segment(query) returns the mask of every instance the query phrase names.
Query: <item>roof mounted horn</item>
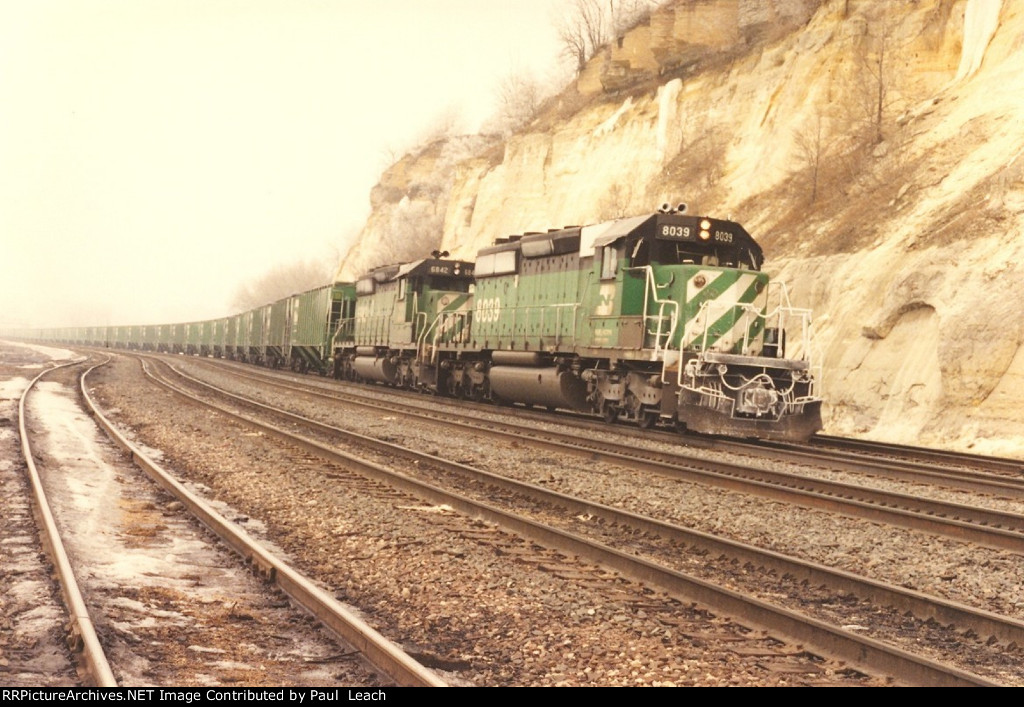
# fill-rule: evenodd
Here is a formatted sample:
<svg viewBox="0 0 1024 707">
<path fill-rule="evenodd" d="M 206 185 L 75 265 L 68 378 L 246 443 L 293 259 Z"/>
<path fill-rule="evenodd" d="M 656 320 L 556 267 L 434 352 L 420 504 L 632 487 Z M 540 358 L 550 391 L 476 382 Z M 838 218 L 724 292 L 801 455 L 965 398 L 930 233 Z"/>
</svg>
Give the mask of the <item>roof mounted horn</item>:
<svg viewBox="0 0 1024 707">
<path fill-rule="evenodd" d="M 680 202 L 676 208 L 667 202 L 664 202 L 658 210 L 658 213 L 667 214 L 680 214 L 685 213 L 688 205 L 684 202 Z"/>
</svg>

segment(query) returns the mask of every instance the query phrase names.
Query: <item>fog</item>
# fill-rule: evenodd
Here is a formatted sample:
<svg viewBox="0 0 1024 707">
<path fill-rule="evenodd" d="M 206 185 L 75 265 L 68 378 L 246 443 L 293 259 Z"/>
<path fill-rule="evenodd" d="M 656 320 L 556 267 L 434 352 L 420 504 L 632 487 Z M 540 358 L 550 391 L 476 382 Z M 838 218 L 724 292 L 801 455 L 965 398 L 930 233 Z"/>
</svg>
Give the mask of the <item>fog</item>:
<svg viewBox="0 0 1024 707">
<path fill-rule="evenodd" d="M 441 115 L 454 114 L 465 131 L 474 132 L 494 109 L 496 85 L 509 72 L 532 72 L 543 78 L 556 71 L 558 49 L 553 19 L 561 0 L 485 3 L 468 0 L 382 0 L 358 3 L 347 0 L 0 0 L 0 296 L 0 326 L 48 326 L 188 321 L 227 315 L 234 292 L 279 264 L 318 258 L 336 261 L 369 212 L 369 191 L 387 162 L 426 134 Z"/>
</svg>

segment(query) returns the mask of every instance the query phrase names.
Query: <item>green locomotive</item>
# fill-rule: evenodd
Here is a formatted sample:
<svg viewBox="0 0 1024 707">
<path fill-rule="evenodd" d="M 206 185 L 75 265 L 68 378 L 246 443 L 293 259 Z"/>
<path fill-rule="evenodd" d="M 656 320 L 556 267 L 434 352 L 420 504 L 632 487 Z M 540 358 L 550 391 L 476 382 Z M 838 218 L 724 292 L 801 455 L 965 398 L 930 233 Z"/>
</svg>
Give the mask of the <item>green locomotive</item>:
<svg viewBox="0 0 1024 707">
<path fill-rule="evenodd" d="M 465 340 L 469 325 L 474 270 L 473 263 L 435 257 L 410 263 L 376 268 L 355 283 L 357 300 L 353 318 L 339 323 L 346 332 L 335 337 L 335 377 L 381 382 L 401 387 L 430 389 L 455 394 L 439 355 L 442 350 L 450 353 Z"/>
<path fill-rule="evenodd" d="M 701 433 L 804 441 L 821 428 L 821 407 L 811 357 L 809 310 L 792 307 L 784 288 L 761 271 L 763 251 L 741 225 L 731 221 L 692 216 L 666 206 L 655 214 L 504 238 L 479 252 L 475 262 L 448 259 L 445 252 L 411 263 L 375 268 L 357 282 L 326 285 L 223 319 L 181 324 L 61 329 L 35 332 L 47 340 L 229 358 L 326 374 L 434 392 L 446 395 L 596 413 L 609 422 L 624 419 L 646 428 L 663 421 Z"/>
<path fill-rule="evenodd" d="M 804 441 L 822 427 L 811 361 L 809 311 L 792 307 L 783 288 L 761 272 L 763 250 L 737 222 L 691 216 L 664 206 L 659 213 L 502 239 L 479 252 L 475 264 L 437 258 L 375 269 L 357 283 L 358 301 L 351 342 L 337 351 L 338 375 L 477 399 L 594 412 L 608 420 L 629 419 L 646 428 L 661 420 L 703 433 Z"/>
</svg>

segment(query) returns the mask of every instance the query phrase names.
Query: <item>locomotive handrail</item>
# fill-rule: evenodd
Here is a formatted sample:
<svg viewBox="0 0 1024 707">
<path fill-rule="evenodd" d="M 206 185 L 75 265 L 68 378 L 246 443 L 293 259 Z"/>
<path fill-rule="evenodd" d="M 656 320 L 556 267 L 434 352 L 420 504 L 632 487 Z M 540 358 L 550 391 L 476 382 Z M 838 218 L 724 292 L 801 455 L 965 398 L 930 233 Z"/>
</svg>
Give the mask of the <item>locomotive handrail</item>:
<svg viewBox="0 0 1024 707">
<path fill-rule="evenodd" d="M 444 336 L 447 331 L 454 331 L 457 326 L 459 330 L 453 335 L 451 343 L 465 343 L 464 338 L 469 326 L 472 315 L 472 310 L 440 311 L 431 322 L 429 326 L 425 326 L 417 338 L 417 357 L 422 359 L 426 349 L 428 336 L 432 334 L 430 342 L 430 363 L 435 365 L 438 351 L 437 344 L 439 339 Z M 447 322 L 457 322 L 463 319 L 461 328 L 456 324 L 449 326 Z"/>
<path fill-rule="evenodd" d="M 414 300 L 414 307 L 416 307 L 412 323 L 412 331 L 418 347 L 420 339 L 420 334 L 426 331 L 428 327 L 426 325 L 426 312 L 419 311 L 416 303 Z"/>
<path fill-rule="evenodd" d="M 708 340 L 712 311 L 717 310 L 723 313 L 738 309 L 743 311 L 743 340 L 742 351 L 748 355 L 750 344 L 751 317 L 763 319 L 766 329 L 771 321 L 782 334 L 798 326 L 800 335 L 795 343 L 796 352 L 792 353 L 780 347 L 777 358 L 784 359 L 806 361 L 809 374 L 822 366 L 813 362 L 813 344 L 810 333 L 811 319 L 811 309 L 792 307 L 785 283 L 771 282 L 765 297 L 764 310 L 759 309 L 756 303 L 726 303 L 710 300 L 701 303 L 695 322 L 701 324 L 700 347 L 696 360 L 698 365 L 704 362 L 705 354 L 709 353 Z M 816 399 L 815 384 L 819 377 L 811 374 L 807 399 Z M 683 385 L 684 368 L 680 366 L 677 372 L 677 383 Z M 772 310 L 767 308 L 774 295 L 778 302 Z M 686 346 L 686 341 L 680 341 L 680 354 Z M 787 339 L 780 337 L 780 343 Z M 791 324 L 795 319 L 796 325 Z"/>
<path fill-rule="evenodd" d="M 581 301 L 572 303 L 533 305 L 519 305 L 507 308 L 512 314 L 512 331 L 514 336 L 517 330 L 519 313 L 525 313 L 525 321 L 523 325 L 523 334 L 527 336 L 533 334 L 542 338 L 548 330 L 545 325 L 546 315 L 547 310 L 555 310 L 555 320 L 551 335 L 558 346 L 563 345 L 562 310 L 573 309 L 573 325 L 571 329 L 572 344 L 577 344 L 577 312 L 582 305 Z M 540 319 L 535 329 L 531 330 L 534 321 L 531 314 L 536 311 L 540 311 Z"/>
<path fill-rule="evenodd" d="M 339 337 L 344 337 L 348 333 L 348 339 L 354 343 L 355 337 L 355 324 L 356 320 L 354 316 L 340 319 L 337 323 L 335 330 L 331 339 L 331 348 L 332 352 L 339 347 L 341 341 L 347 341 L 343 338 L 339 342 Z"/>
<path fill-rule="evenodd" d="M 789 324 L 795 319 L 800 329 L 800 360 L 810 360 L 810 325 L 811 313 L 809 309 L 792 307 L 781 302 L 771 310 L 759 308 L 756 303 L 731 302 L 723 303 L 712 299 L 701 303 L 696 322 L 703 316 L 703 329 L 701 339 L 701 350 L 707 350 L 707 337 L 709 328 L 710 311 L 717 309 L 723 314 L 730 310 L 741 309 L 748 322 L 751 316 L 764 320 L 766 327 L 770 321 L 775 320 L 776 326 L 779 330 L 789 331 L 793 327 Z M 744 330 L 744 352 L 749 349 L 749 324 Z M 784 284 L 779 282 L 778 286 L 783 296 L 783 301 L 788 302 L 788 298 Z"/>
<path fill-rule="evenodd" d="M 651 361 L 659 361 L 659 354 L 668 351 L 678 326 L 679 312 L 679 303 L 673 300 L 659 298 L 657 290 L 659 286 L 664 287 L 672 283 L 670 282 L 660 286 L 655 279 L 653 269 L 650 265 L 622 269 L 624 271 L 643 271 L 645 275 L 644 299 L 643 308 L 643 327 L 645 335 L 649 334 L 654 336 L 654 345 Z M 658 315 L 648 314 L 649 296 L 658 306 Z M 653 332 L 649 327 L 648 320 L 656 320 L 657 326 Z M 666 319 L 671 322 L 668 331 L 663 333 L 662 328 Z M 673 311 L 668 315 L 664 314 L 667 307 L 671 307 Z M 662 346 L 663 336 L 666 344 Z"/>
<path fill-rule="evenodd" d="M 412 294 L 412 310 L 414 313 L 412 324 L 412 332 L 411 339 L 417 340 L 417 332 L 425 328 L 426 322 L 426 313 L 421 311 L 419 303 L 419 295 L 417 291 L 413 289 Z M 400 298 L 395 301 L 394 307 L 398 307 L 398 302 L 402 301 Z M 390 335 L 388 338 L 390 342 Z"/>
</svg>

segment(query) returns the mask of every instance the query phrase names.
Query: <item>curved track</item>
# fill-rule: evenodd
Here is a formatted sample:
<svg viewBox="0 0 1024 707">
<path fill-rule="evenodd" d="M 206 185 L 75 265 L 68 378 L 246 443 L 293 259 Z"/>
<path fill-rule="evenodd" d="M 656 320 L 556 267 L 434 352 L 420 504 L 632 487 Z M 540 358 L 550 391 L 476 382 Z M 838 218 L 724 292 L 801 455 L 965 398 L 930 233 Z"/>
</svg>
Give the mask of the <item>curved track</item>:
<svg viewBox="0 0 1024 707">
<path fill-rule="evenodd" d="M 319 588 L 261 547 L 233 524 L 227 521 L 207 503 L 172 478 L 145 453 L 114 429 L 92 401 L 86 380 L 93 367 L 80 377 L 81 394 L 92 416 L 150 477 L 246 560 L 249 565 L 264 577 L 272 579 L 296 604 L 312 614 L 323 625 L 366 658 L 381 672 L 400 684 L 416 686 L 442 686 L 447 684 L 395 646 Z M 25 402 L 34 384 L 50 371 L 44 371 L 26 390 L 20 405 L 20 417 L 24 454 L 45 528 L 46 544 L 51 550 L 73 622 L 72 634 L 76 650 L 81 652 L 87 684 L 111 687 L 118 685 L 103 650 L 104 642 L 97 635 L 75 578 L 75 574 L 43 490 L 43 484 L 34 463 L 25 417 Z M 258 608 L 236 609 L 249 617 L 260 616 L 251 626 L 273 625 L 271 615 L 255 614 Z M 369 681 L 372 674 L 353 667 L 352 679 Z M 291 629 L 280 629 L 277 634 L 282 637 Z"/>
<path fill-rule="evenodd" d="M 51 558 L 71 622 L 68 642 L 74 652 L 79 655 L 86 683 L 99 687 L 118 687 L 99 639 L 52 512 L 35 462 L 26 421 L 26 402 L 31 392 L 38 382 L 53 370 L 81 364 L 81 359 L 40 372 L 29 384 L 20 399 L 18 408 L 19 426 L 23 456 L 29 476 L 40 524 L 41 536 Z"/>
<path fill-rule="evenodd" d="M 435 420 L 473 432 L 505 439 L 526 440 L 558 451 L 584 455 L 591 459 L 625 462 L 635 468 L 737 490 L 748 491 L 776 499 L 829 510 L 907 528 L 921 530 L 1017 552 L 1024 552 L 1024 514 L 953 502 L 797 473 L 772 471 L 754 457 L 749 464 L 715 460 L 704 454 L 694 454 L 684 447 L 672 453 L 643 448 L 634 441 L 617 441 L 613 435 L 599 433 L 607 429 L 587 421 L 571 423 L 578 429 L 594 431 L 592 435 L 559 432 L 549 425 L 537 426 L 538 416 L 526 414 L 523 423 L 509 423 L 507 416 L 498 421 L 470 412 L 425 405 L 416 395 L 404 404 L 380 401 L 370 392 L 349 388 L 318 391 L 308 386 L 284 382 L 243 369 L 234 374 L 260 380 L 261 384 L 347 402 L 380 411 L 400 412 L 404 416 Z M 837 463 L 828 452 L 779 451 L 769 446 L 775 460 L 817 465 L 830 470 L 852 471 L 869 476 L 898 477 L 899 469 L 880 469 L 878 462 Z M 954 489 L 985 493 L 1024 500 L 1024 483 L 1004 478 L 974 478 L 968 483 L 948 475 L 930 475 L 925 479 Z M 750 453 L 763 447 L 715 440 L 709 443 L 716 448 L 734 446 Z M 909 478 L 920 483 L 923 476 L 915 471 Z M 660 432 L 647 438 L 664 439 Z"/>
<path fill-rule="evenodd" d="M 731 592 L 725 592 L 693 577 L 686 577 L 654 562 L 644 561 L 555 528 L 544 528 L 496 508 L 492 504 L 478 502 L 377 468 L 367 472 L 414 489 L 416 493 L 437 503 L 444 502 L 465 512 L 487 517 L 547 544 L 589 556 L 620 571 L 669 588 L 673 592 L 740 615 L 757 617 L 756 622 L 788 635 L 825 647 L 828 654 L 861 657 L 876 669 L 883 666 L 910 681 L 932 684 L 989 684 L 987 680 L 910 656 L 901 651 L 829 626 L 810 627 L 814 621 Z M 574 512 L 599 513 L 608 518 L 611 524 L 624 524 L 686 543 L 709 542 L 691 534 L 684 540 L 678 529 L 604 508 L 514 484 L 488 476 L 480 483 L 492 488 L 504 485 L 512 495 L 546 496 L 544 503 Z M 955 619 L 961 624 L 1000 636 L 1002 640 L 1014 640 L 1021 635 L 1020 623 L 969 611 Z M 391 445 L 388 454 L 404 454 L 421 468 L 426 465 L 444 465 L 462 475 L 474 475 L 483 480 L 485 475 L 462 465 L 453 465 L 412 450 L 398 450 Z M 259 408 L 261 416 L 289 417 L 288 426 L 317 427 L 312 421 L 231 396 L 233 405 Z M 961 609 L 926 597 L 904 598 L 913 593 L 904 592 L 900 602 L 917 601 L 917 611 L 945 616 Z M 788 559 L 775 566 L 804 575 L 825 570 L 817 579 L 828 574 L 838 584 L 841 573 L 805 565 L 799 569 Z M 337 459 L 337 453 L 318 442 L 291 440 L 311 452 Z M 779 560 L 770 560 L 764 552 L 757 556 L 749 555 L 744 559 L 766 565 Z M 857 580 L 860 592 L 884 591 L 877 583 L 869 590 L 864 580 Z M 336 439 L 341 430 L 320 427 L 320 433 Z M 894 601 L 899 592 L 886 587 L 887 598 L 880 601 Z M 188 386 L 205 386 L 209 395 L 211 388 L 192 379 Z M 742 551 L 734 545 L 728 551 L 738 555 Z M 273 434 L 292 436 L 278 428 Z M 355 462 L 350 455 L 343 455 L 347 463 Z M 217 391 L 218 397 L 227 397 L 226 391 Z M 361 439 L 358 444 L 379 444 Z M 271 427 L 263 425 L 264 432 L 271 432 Z M 369 471 L 374 466 L 361 463 Z M 224 406 L 217 405 L 218 409 L 226 413 Z M 485 497 L 493 498 L 495 494 L 485 493 Z"/>
</svg>

